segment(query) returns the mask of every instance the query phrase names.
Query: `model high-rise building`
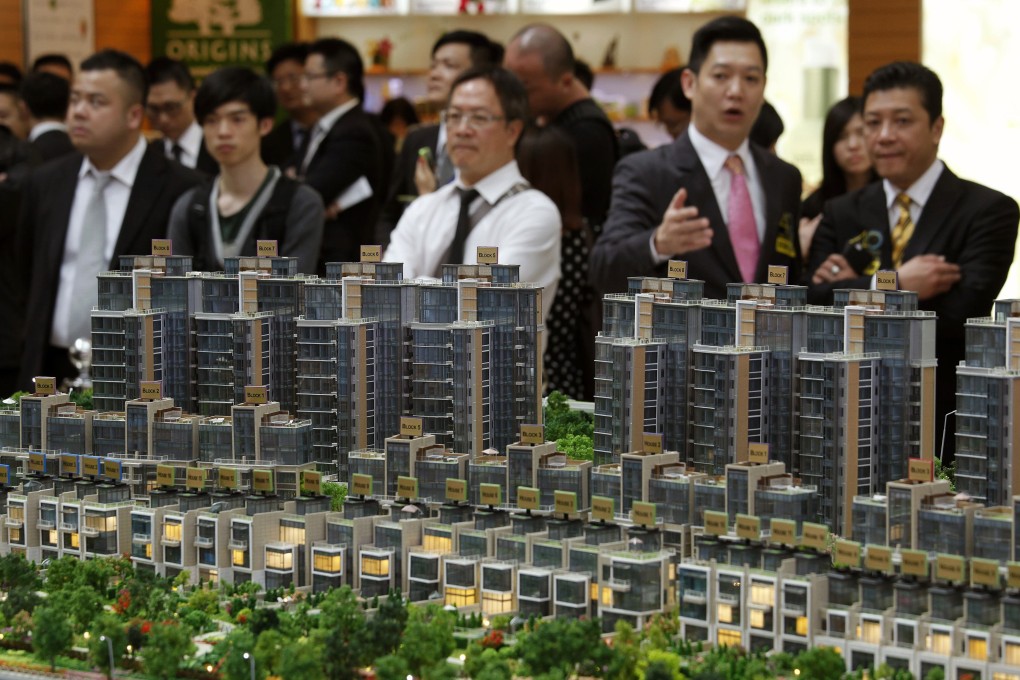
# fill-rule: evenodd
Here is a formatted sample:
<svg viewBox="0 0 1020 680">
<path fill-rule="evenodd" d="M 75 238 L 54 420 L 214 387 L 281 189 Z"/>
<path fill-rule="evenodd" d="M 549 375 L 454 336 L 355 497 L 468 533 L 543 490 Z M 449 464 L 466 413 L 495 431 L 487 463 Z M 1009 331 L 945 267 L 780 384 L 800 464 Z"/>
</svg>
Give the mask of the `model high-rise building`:
<svg viewBox="0 0 1020 680">
<path fill-rule="evenodd" d="M 196 397 L 199 415 L 222 416 L 230 415 L 232 406 L 244 402 L 244 386 L 268 386 L 271 378 L 271 343 L 273 314 L 268 312 L 238 312 L 234 313 L 201 313 L 195 315 L 197 358 L 197 384 Z"/>
</svg>

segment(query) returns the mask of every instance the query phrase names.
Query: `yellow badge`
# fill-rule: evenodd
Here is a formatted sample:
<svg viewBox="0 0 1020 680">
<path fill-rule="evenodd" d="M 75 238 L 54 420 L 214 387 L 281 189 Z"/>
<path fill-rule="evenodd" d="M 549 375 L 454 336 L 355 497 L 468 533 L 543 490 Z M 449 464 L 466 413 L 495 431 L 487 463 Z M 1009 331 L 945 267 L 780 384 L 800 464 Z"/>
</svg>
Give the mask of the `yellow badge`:
<svg viewBox="0 0 1020 680">
<path fill-rule="evenodd" d="M 775 244 L 776 253 L 792 258 L 797 258 L 796 252 L 792 219 L 792 214 L 787 212 L 782 214 L 778 226 L 778 233 Z"/>
</svg>

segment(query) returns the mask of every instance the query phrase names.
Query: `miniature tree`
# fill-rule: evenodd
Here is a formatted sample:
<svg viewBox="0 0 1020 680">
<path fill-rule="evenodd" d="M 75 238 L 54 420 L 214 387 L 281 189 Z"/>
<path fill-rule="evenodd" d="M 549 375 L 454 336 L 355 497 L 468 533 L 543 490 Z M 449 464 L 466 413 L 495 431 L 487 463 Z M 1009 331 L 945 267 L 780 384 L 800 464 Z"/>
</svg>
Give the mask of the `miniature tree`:
<svg viewBox="0 0 1020 680">
<path fill-rule="evenodd" d="M 71 626 L 62 610 L 54 604 L 48 603 L 36 608 L 33 617 L 34 626 L 32 640 L 33 648 L 36 655 L 50 662 L 51 671 L 55 671 L 55 662 L 57 656 L 64 653 L 71 647 L 73 640 L 73 633 Z"/>
<path fill-rule="evenodd" d="M 407 662 L 411 675 L 420 676 L 424 669 L 433 667 L 446 659 L 455 648 L 454 630 L 456 618 L 454 614 L 444 610 L 435 605 L 424 607 L 417 607 L 411 610 L 400 648 L 399 655 Z"/>
<path fill-rule="evenodd" d="M 126 633 L 120 619 L 115 615 L 104 613 L 96 617 L 91 628 L 88 642 L 89 660 L 102 671 L 107 673 L 108 677 L 112 677 L 112 669 L 110 663 L 110 649 L 112 648 L 113 661 L 114 667 L 123 656 L 126 645 Z M 104 637 L 110 640 L 110 645 L 105 641 Z"/>
<path fill-rule="evenodd" d="M 21 611 L 27 611 L 30 615 L 40 599 L 36 593 L 40 588 L 40 581 L 36 566 L 25 558 L 22 554 L 13 553 L 0 558 L 0 591 L 6 593 L 6 597 L 0 604 L 0 611 L 6 620 L 10 620 Z"/>
<path fill-rule="evenodd" d="M 400 656 L 393 654 L 388 654 L 377 659 L 375 663 L 375 671 L 377 680 L 405 680 L 409 673 L 409 669 L 406 661 Z"/>
<path fill-rule="evenodd" d="M 324 650 L 311 639 L 307 638 L 302 638 L 288 645 L 282 652 L 278 672 L 282 680 L 324 680 L 325 676 L 322 664 Z"/>
<path fill-rule="evenodd" d="M 160 625 L 153 627 L 146 642 L 143 658 L 145 672 L 148 677 L 162 680 L 177 677 L 177 672 L 183 660 L 195 652 L 195 646 L 191 637 L 192 631 L 186 626 L 171 622 L 165 622 Z"/>
<path fill-rule="evenodd" d="M 389 595 L 380 602 L 375 614 L 367 623 L 367 636 L 366 643 L 369 649 L 367 653 L 370 660 L 395 653 L 401 644 L 401 640 L 408 618 L 408 612 L 406 602 L 398 591 L 391 591 Z"/>
<path fill-rule="evenodd" d="M 363 611 L 349 585 L 329 592 L 322 604 L 319 619 L 319 628 L 315 631 L 314 638 L 323 648 L 326 676 L 332 680 L 353 680 L 359 676 L 358 669 L 363 664 L 366 624 Z"/>
<path fill-rule="evenodd" d="M 274 629 L 265 629 L 258 634 L 254 652 L 256 661 L 259 666 L 265 669 L 268 674 L 273 675 L 278 674 L 278 670 L 284 649 L 287 645 L 287 639 L 282 633 Z"/>
<path fill-rule="evenodd" d="M 843 657 L 837 652 L 831 648 L 825 647 L 814 647 L 799 654 L 794 661 L 794 667 L 800 671 L 798 678 L 802 680 L 823 680 L 835 677 L 841 677 L 845 672 L 845 663 Z"/>
<path fill-rule="evenodd" d="M 225 651 L 220 668 L 220 676 L 226 680 L 250 680 L 250 660 L 243 657 L 246 653 L 253 654 L 256 642 L 250 630 L 244 627 L 237 627 L 226 637 L 219 647 Z M 265 669 L 256 663 L 256 677 L 261 679 L 266 677 Z"/>
</svg>

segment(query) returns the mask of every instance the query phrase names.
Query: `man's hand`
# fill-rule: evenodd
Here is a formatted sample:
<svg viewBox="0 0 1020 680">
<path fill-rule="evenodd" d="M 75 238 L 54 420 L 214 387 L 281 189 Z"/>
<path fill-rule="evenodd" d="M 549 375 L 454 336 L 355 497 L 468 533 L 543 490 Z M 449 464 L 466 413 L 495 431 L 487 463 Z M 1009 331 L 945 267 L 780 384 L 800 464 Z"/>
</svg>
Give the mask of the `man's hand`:
<svg viewBox="0 0 1020 680">
<path fill-rule="evenodd" d="M 899 283 L 900 289 L 916 291 L 920 300 L 926 300 L 946 292 L 961 280 L 961 271 L 959 265 L 945 261 L 944 255 L 924 254 L 911 258 L 898 269 Z"/>
<path fill-rule="evenodd" d="M 816 284 L 826 283 L 830 283 L 857 278 L 859 275 L 849 264 L 842 254 L 832 253 L 820 266 L 812 276 L 812 283 Z"/>
<path fill-rule="evenodd" d="M 687 196 L 687 189 L 681 188 L 674 196 L 664 214 L 662 222 L 656 229 L 654 235 L 654 245 L 657 252 L 663 256 L 679 255 L 705 248 L 711 245 L 713 234 L 707 218 L 699 218 L 697 206 L 684 206 Z"/>
<path fill-rule="evenodd" d="M 434 192 L 437 187 L 437 179 L 426 158 L 419 155 L 416 161 L 414 177 L 414 181 L 419 195 L 423 195 Z"/>
</svg>

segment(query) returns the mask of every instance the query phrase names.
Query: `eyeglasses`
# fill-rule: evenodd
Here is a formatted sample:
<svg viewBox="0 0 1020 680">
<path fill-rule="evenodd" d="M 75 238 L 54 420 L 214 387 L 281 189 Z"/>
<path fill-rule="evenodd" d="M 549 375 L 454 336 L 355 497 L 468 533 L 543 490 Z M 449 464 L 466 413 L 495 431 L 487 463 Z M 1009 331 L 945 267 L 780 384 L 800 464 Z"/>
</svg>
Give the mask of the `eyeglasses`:
<svg viewBox="0 0 1020 680">
<path fill-rule="evenodd" d="M 150 104 L 145 106 L 146 114 L 151 118 L 156 118 L 162 115 L 169 116 L 173 116 L 180 113 L 184 105 L 185 101 L 172 101 L 162 104 Z"/>
<path fill-rule="evenodd" d="M 273 85 L 278 88 L 288 85 L 292 85 L 300 83 L 304 75 L 302 74 L 293 73 L 276 78 L 272 80 Z"/>
<path fill-rule="evenodd" d="M 497 121 L 506 119 L 505 117 L 483 112 L 472 112 L 468 113 L 457 110 L 446 110 L 441 113 L 441 121 L 450 129 L 456 129 L 460 127 L 462 123 L 465 123 L 469 129 L 478 130 L 486 128 Z"/>
</svg>

